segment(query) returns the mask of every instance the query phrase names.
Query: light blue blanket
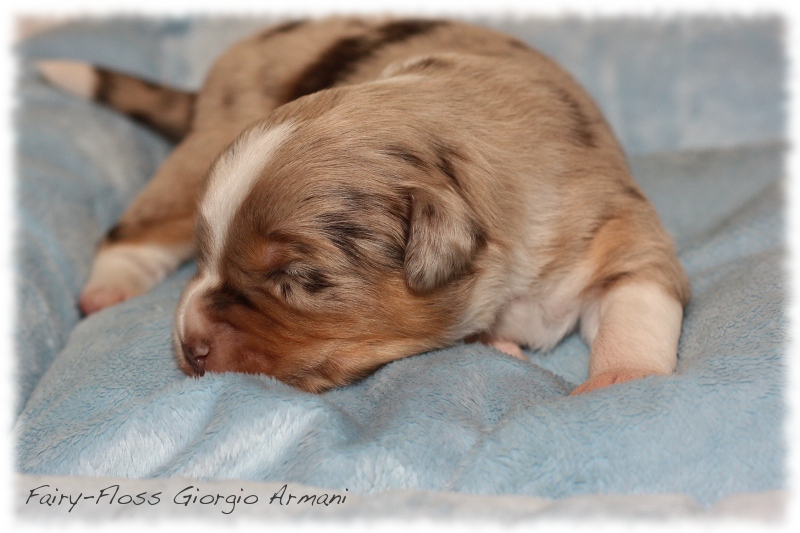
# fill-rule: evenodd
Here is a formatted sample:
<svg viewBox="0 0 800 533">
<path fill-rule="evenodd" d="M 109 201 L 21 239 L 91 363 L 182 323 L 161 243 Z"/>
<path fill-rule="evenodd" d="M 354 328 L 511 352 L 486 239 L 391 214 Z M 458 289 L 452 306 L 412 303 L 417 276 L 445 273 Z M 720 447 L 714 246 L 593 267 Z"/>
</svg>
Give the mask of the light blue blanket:
<svg viewBox="0 0 800 533">
<path fill-rule="evenodd" d="M 706 505 L 736 493 L 782 489 L 785 483 L 786 280 L 782 184 L 785 61 L 779 19 L 749 19 L 488 21 L 491 25 L 513 32 L 563 63 L 595 96 L 629 152 L 633 172 L 673 235 L 693 286 L 675 375 L 631 382 L 578 397 L 567 396 L 587 375 L 588 348 L 574 335 L 547 354 L 529 353 L 530 364 L 477 345 L 458 346 L 393 362 L 358 384 L 321 395 L 305 394 L 270 378 L 228 374 L 187 379 L 175 367 L 169 341 L 173 310 L 182 286 L 195 268 L 189 264 L 150 293 L 80 321 L 76 300 L 90 265 L 94 246 L 171 149 L 165 141 L 122 116 L 44 86 L 30 68 L 34 57 L 83 59 L 184 87 L 197 87 L 212 58 L 232 41 L 259 26 L 261 21 L 198 19 L 111 19 L 74 24 L 22 43 L 17 130 L 17 266 L 18 271 L 16 469 L 26 474 L 125 477 L 185 477 L 291 482 L 368 494 L 387 489 L 420 489 L 557 498 L 590 493 L 652 494 L 683 493 Z"/>
</svg>

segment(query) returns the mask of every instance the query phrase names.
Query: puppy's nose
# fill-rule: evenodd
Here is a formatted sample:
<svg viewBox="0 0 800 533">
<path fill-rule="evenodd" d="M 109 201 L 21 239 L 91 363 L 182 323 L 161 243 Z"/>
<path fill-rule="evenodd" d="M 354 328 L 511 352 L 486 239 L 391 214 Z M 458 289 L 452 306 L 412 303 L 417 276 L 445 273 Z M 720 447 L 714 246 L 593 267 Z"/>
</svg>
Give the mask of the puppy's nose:
<svg viewBox="0 0 800 533">
<path fill-rule="evenodd" d="M 205 372 L 206 360 L 210 352 L 210 347 L 208 342 L 201 340 L 196 341 L 181 342 L 181 347 L 186 360 L 192 368 L 198 375 L 202 376 Z"/>
</svg>

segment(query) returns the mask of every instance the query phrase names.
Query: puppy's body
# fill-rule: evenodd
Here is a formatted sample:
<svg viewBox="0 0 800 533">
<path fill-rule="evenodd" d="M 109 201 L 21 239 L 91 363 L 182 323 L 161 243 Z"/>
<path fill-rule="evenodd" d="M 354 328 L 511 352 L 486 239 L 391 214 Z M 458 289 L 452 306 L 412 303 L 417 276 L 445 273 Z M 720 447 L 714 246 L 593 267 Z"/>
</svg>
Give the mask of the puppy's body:
<svg viewBox="0 0 800 533">
<path fill-rule="evenodd" d="M 88 72 L 94 96 L 136 115 L 173 136 L 187 135 L 102 245 L 80 303 L 88 313 L 145 291 L 195 251 L 199 270 L 184 292 L 175 319 L 176 353 L 187 374 L 231 370 L 266 373 L 307 390 L 322 390 L 362 376 L 393 359 L 452 344 L 473 334 L 503 347 L 513 343 L 548 350 L 580 322 L 582 334 L 592 348 L 589 380 L 577 392 L 636 377 L 673 371 L 683 307 L 688 299 L 688 282 L 654 210 L 630 177 L 622 150 L 590 97 L 556 64 L 508 36 L 464 24 L 440 21 L 332 19 L 279 25 L 231 47 L 216 63 L 197 97 L 176 92 L 142 95 L 153 88 L 121 76 Z M 193 109 L 191 120 L 174 109 Z"/>
</svg>

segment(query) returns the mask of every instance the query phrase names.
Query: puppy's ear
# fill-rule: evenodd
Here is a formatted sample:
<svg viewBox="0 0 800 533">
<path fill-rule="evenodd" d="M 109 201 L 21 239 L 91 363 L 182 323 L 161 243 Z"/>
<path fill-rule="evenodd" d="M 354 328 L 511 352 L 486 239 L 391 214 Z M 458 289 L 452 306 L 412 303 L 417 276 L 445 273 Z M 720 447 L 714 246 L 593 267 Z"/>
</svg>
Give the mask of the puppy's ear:
<svg viewBox="0 0 800 533">
<path fill-rule="evenodd" d="M 412 291 L 423 294 L 431 292 L 468 271 L 477 252 L 485 243 L 484 237 L 473 217 L 469 208 L 464 199 L 449 187 L 432 187 L 424 189 L 415 189 L 410 192 L 411 201 L 408 238 L 405 251 L 404 268 L 407 284 Z"/>
</svg>

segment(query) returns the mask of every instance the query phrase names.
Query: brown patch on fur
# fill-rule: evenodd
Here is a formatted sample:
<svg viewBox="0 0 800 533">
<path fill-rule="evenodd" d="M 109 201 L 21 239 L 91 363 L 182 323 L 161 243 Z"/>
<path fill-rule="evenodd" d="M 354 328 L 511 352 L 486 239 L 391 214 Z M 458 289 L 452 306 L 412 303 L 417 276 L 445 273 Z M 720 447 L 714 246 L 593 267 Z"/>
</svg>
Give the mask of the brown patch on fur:
<svg viewBox="0 0 800 533">
<path fill-rule="evenodd" d="M 385 149 L 385 153 L 390 156 L 406 162 L 421 170 L 426 170 L 430 167 L 429 163 L 424 160 L 422 156 L 416 153 L 410 148 L 400 145 L 390 145 Z"/>
<path fill-rule="evenodd" d="M 255 309 L 256 306 L 250 297 L 247 296 L 244 292 L 229 284 L 223 284 L 215 291 L 208 295 L 209 306 L 212 312 L 217 313 L 222 313 L 234 306 L 240 306 L 249 309 Z"/>
<path fill-rule="evenodd" d="M 189 132 L 193 118 L 196 95 L 191 93 L 157 85 L 125 74 L 105 69 L 96 69 L 98 80 L 94 98 L 98 101 L 125 113 L 140 122 L 158 131 L 172 140 L 180 140 Z"/>
<path fill-rule="evenodd" d="M 311 65 L 301 74 L 282 100 L 287 102 L 331 87 L 354 71 L 357 63 L 371 53 L 368 42 L 363 37 L 349 37 L 339 41 L 328 49 L 315 64 Z"/>
<path fill-rule="evenodd" d="M 398 242 L 394 243 L 386 242 L 364 219 L 368 217 L 368 211 L 365 209 L 360 211 L 343 211 L 322 213 L 316 219 L 321 234 L 325 237 L 353 263 L 358 263 L 371 260 L 388 261 L 391 266 L 402 262 L 403 252 L 402 244 Z M 377 257 L 371 257 L 370 249 L 380 248 L 385 251 Z"/>
<path fill-rule="evenodd" d="M 437 171 L 448 178 L 452 186 L 458 189 L 460 186 L 455 160 L 459 159 L 464 160 L 464 156 L 458 150 L 435 141 L 429 149 L 430 154 L 425 154 L 407 146 L 396 144 L 389 145 L 383 151 L 391 157 L 401 160 L 413 166 L 417 169 L 428 172 Z"/>
<path fill-rule="evenodd" d="M 442 20 L 411 19 L 390 22 L 378 27 L 379 39 L 381 46 L 403 42 L 413 37 L 427 33 L 448 23 Z"/>
<path fill-rule="evenodd" d="M 623 188 L 623 193 L 633 199 L 639 201 L 646 201 L 646 197 L 644 195 L 638 187 L 634 185 L 628 185 Z"/>
<path fill-rule="evenodd" d="M 457 188 L 460 187 L 458 174 L 454 161 L 457 159 L 464 160 L 465 158 L 460 152 L 451 147 L 439 144 L 436 144 L 436 150 L 437 161 L 436 166 L 444 175 L 448 177 L 452 185 Z"/>
<path fill-rule="evenodd" d="M 277 35 L 288 33 L 298 28 L 306 23 L 307 19 L 299 19 L 285 22 L 271 27 L 257 35 L 256 39 L 260 42 L 266 41 Z"/>
<path fill-rule="evenodd" d="M 333 44 L 312 64 L 301 73 L 289 89 L 283 100 L 287 102 L 332 87 L 354 73 L 362 62 L 373 56 L 377 51 L 389 45 L 401 43 L 414 37 L 428 33 L 446 23 L 442 21 L 424 20 L 405 20 L 388 23 L 360 36 L 343 38 Z"/>
<path fill-rule="evenodd" d="M 512 47 L 519 49 L 527 50 L 531 50 L 531 48 L 525 43 L 518 39 L 514 38 L 510 38 L 507 42 Z"/>
<path fill-rule="evenodd" d="M 127 228 L 123 224 L 118 223 L 109 230 L 105 238 L 107 242 L 111 243 L 115 243 L 123 240 L 128 232 Z"/>
<path fill-rule="evenodd" d="M 550 88 L 562 104 L 566 106 L 569 118 L 571 122 L 566 129 L 567 136 L 570 141 L 578 146 L 590 148 L 596 147 L 596 141 L 592 126 L 592 121 L 590 120 L 577 100 L 565 90 L 562 87 L 550 86 Z"/>
<path fill-rule="evenodd" d="M 223 108 L 228 109 L 232 108 L 236 103 L 236 99 L 237 101 L 236 95 L 234 91 L 228 88 L 224 93 L 221 103 Z"/>
</svg>

